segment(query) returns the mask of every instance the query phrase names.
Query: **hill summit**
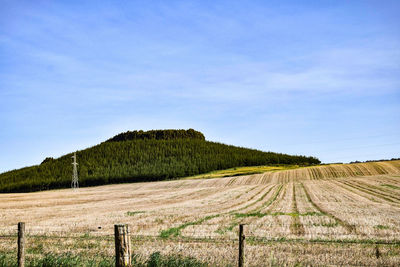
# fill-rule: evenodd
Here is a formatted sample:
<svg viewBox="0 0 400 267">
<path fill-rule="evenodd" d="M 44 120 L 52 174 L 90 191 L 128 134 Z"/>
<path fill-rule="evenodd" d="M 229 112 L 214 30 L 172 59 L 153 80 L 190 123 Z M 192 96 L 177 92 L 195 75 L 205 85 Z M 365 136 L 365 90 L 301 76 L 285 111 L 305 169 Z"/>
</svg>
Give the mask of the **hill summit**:
<svg viewBox="0 0 400 267">
<path fill-rule="evenodd" d="M 168 130 L 130 131 L 119 134 L 98 145 L 76 152 L 79 165 L 79 186 L 90 186 L 115 183 L 152 181 L 170 179 L 195 175 L 235 167 L 283 164 L 311 165 L 321 163 L 316 157 L 296 156 L 271 152 L 267 152 L 207 141 L 202 133 L 191 129 L 186 130 Z M 71 186 L 72 167 L 71 162 L 72 152 L 56 159 L 48 157 L 39 165 L 19 169 L 0 174 L 0 192 L 26 192 L 59 188 L 66 188 Z"/>
<path fill-rule="evenodd" d="M 193 129 L 183 130 L 176 130 L 170 129 L 168 130 L 159 130 L 141 131 L 143 130 L 137 131 L 129 131 L 121 133 L 106 141 L 107 142 L 119 141 L 138 140 L 152 139 L 159 140 L 187 139 L 194 139 L 205 140 L 205 136 L 200 132 Z"/>
</svg>

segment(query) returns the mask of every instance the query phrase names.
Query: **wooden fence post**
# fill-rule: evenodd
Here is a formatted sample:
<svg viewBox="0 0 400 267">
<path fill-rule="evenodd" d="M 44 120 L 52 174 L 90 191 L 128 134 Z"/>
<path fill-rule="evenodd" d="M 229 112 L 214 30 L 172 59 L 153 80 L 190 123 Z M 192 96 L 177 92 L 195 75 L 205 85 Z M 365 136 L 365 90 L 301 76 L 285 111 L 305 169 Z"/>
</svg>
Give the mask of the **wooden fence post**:
<svg viewBox="0 0 400 267">
<path fill-rule="evenodd" d="M 18 225 L 18 267 L 24 267 L 25 265 L 25 223 L 23 222 L 19 222 Z"/>
<path fill-rule="evenodd" d="M 131 245 L 128 225 L 118 224 L 120 225 L 114 225 L 115 243 L 115 251 L 116 263 L 116 267 L 131 267 Z"/>
<path fill-rule="evenodd" d="M 239 227 L 239 255 L 238 266 L 240 267 L 244 267 L 244 263 L 245 257 L 244 253 L 245 245 L 244 225 L 240 224 Z"/>
</svg>

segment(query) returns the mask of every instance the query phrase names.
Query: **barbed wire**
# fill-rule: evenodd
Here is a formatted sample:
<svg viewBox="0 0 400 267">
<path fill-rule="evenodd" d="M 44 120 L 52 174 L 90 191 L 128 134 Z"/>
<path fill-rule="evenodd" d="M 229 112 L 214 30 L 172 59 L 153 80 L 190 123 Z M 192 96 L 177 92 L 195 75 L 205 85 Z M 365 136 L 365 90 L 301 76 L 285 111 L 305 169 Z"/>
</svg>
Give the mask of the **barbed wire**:
<svg viewBox="0 0 400 267">
<path fill-rule="evenodd" d="M 381 233 L 377 232 L 373 233 L 342 233 L 321 231 L 307 232 L 298 234 L 289 231 L 276 231 L 257 234 L 256 231 L 247 231 L 245 235 L 249 241 L 262 242 L 282 242 L 286 241 L 291 242 L 319 242 L 323 243 L 330 242 L 345 242 L 364 243 L 368 241 L 368 243 L 395 244 L 400 244 L 400 232 L 390 233 Z M 182 243 L 204 243 L 208 242 L 219 243 L 230 243 L 238 241 L 235 231 L 231 231 L 227 234 L 223 232 L 223 236 L 218 236 L 218 233 L 211 234 L 208 232 L 191 231 L 186 230 L 177 237 L 175 236 L 164 238 L 159 233 L 155 234 L 135 234 L 132 230 L 130 236 L 132 241 L 160 241 Z M 28 228 L 25 233 L 28 238 L 70 239 L 84 239 L 82 240 L 96 239 L 114 241 L 114 232 L 94 231 L 79 232 L 63 231 L 47 229 L 42 229 L 38 231 L 36 226 L 36 231 Z M 0 239 L 13 239 L 17 237 L 18 233 L 16 229 L 10 231 L 3 231 L 0 235 Z"/>
<path fill-rule="evenodd" d="M 113 227 L 99 228 L 94 227 L 85 229 L 74 230 L 70 229 L 66 230 L 61 230 L 53 229 L 46 227 L 36 227 L 26 227 L 25 231 L 26 233 L 33 232 L 63 233 L 69 233 L 73 232 L 78 234 L 93 233 L 108 233 L 103 229 L 113 229 Z M 266 229 L 260 228 L 260 225 L 250 224 L 243 223 L 245 224 L 248 232 L 261 231 L 265 232 L 269 232 L 273 234 L 278 233 L 287 233 L 293 227 L 293 223 L 267 224 L 261 225 L 264 227 L 272 227 Z M 208 226 L 209 227 L 217 228 L 216 231 L 220 229 L 226 229 L 230 228 L 229 232 L 235 232 L 231 229 L 238 227 L 239 223 L 234 225 L 230 224 L 205 224 L 201 223 L 203 224 L 189 225 L 185 227 L 186 228 L 179 230 L 185 232 L 208 232 L 206 228 L 204 231 L 198 229 L 194 230 L 188 230 L 188 229 Z M 130 228 L 130 232 L 136 231 L 139 232 L 143 231 L 140 226 L 145 226 L 144 228 L 148 229 L 153 227 L 160 231 L 167 230 L 173 228 L 178 228 L 185 223 L 183 223 L 168 225 L 168 227 L 160 227 L 160 224 L 150 224 L 140 225 L 135 227 L 135 225 L 128 224 Z M 376 227 L 376 225 L 366 224 L 351 224 L 359 230 L 363 228 L 369 228 L 375 232 L 387 232 L 396 233 L 400 234 L 400 229 L 386 228 L 381 229 Z M 312 225 L 302 224 L 302 226 L 309 226 L 313 228 L 304 228 L 307 229 L 315 229 L 318 227 L 322 227 L 326 229 L 330 229 L 334 230 L 336 227 L 327 226 L 320 224 Z M 17 233 L 17 226 L 13 229 L 3 230 L 0 234 L 5 233 L 12 232 Z M 277 231 L 277 228 L 282 228 L 286 228 L 286 230 Z M 363 232 L 359 232 L 356 234 L 363 234 Z M 314 231 L 308 233 L 316 233 Z M 336 226 L 338 227 L 342 227 L 339 225 Z M 338 234 L 337 232 L 334 234 Z"/>
</svg>

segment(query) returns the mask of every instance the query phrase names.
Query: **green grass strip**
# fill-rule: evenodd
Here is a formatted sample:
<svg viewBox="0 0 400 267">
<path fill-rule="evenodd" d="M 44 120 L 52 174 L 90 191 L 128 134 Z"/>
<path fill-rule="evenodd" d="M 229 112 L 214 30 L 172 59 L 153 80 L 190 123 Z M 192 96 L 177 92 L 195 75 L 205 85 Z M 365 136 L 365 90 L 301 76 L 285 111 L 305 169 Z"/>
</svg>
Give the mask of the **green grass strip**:
<svg viewBox="0 0 400 267">
<path fill-rule="evenodd" d="M 164 230 L 160 232 L 160 237 L 163 238 L 168 238 L 172 236 L 175 237 L 179 236 L 181 234 L 181 230 L 189 226 L 196 225 L 203 223 L 203 222 L 220 216 L 219 214 L 215 214 L 217 215 L 213 215 L 207 216 L 196 221 L 190 222 L 185 223 L 178 226 L 179 227 L 174 227 Z"/>
<path fill-rule="evenodd" d="M 283 212 L 264 213 L 258 212 L 255 212 L 251 213 L 235 213 L 234 216 L 238 218 L 247 217 L 259 217 L 259 218 L 267 216 L 285 216 L 283 215 L 295 217 L 302 216 L 323 216 L 326 214 L 319 212 L 308 212 L 304 213 L 294 212 L 287 213 Z"/>
<path fill-rule="evenodd" d="M 381 186 L 389 187 L 390 188 L 400 190 L 400 187 L 394 185 L 388 184 L 381 184 Z"/>
<path fill-rule="evenodd" d="M 145 211 L 129 211 L 125 214 L 128 216 L 135 216 L 133 215 L 137 214 L 145 213 Z"/>
</svg>

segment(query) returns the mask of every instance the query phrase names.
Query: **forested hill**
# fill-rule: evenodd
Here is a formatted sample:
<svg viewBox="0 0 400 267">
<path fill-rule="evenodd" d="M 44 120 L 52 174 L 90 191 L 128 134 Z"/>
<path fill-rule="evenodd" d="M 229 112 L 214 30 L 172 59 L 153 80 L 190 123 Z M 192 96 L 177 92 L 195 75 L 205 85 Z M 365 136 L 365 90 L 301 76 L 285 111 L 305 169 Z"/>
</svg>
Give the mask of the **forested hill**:
<svg viewBox="0 0 400 267">
<path fill-rule="evenodd" d="M 114 183 L 148 181 L 162 180 L 190 176 L 217 170 L 235 167 L 280 164 L 294 164 L 305 165 L 320 164 L 318 158 L 302 156 L 295 156 L 238 147 L 214 142 L 206 141 L 203 134 L 192 129 L 186 130 L 180 130 L 138 131 L 122 133 L 96 146 L 76 152 L 79 165 L 79 186 L 90 186 Z M 25 192 L 70 187 L 72 175 L 72 152 L 57 159 L 47 158 L 39 165 L 19 169 L 0 174 L 0 192 Z"/>
</svg>

